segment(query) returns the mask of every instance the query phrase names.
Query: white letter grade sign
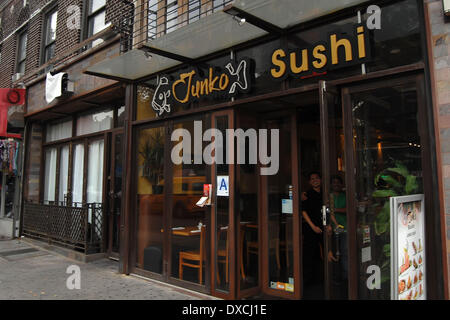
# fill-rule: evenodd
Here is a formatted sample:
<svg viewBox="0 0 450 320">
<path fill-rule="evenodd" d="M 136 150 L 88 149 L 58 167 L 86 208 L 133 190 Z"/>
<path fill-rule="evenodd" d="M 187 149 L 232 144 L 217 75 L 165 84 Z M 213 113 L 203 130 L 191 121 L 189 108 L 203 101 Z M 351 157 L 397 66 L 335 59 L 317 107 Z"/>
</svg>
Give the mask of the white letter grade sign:
<svg viewBox="0 0 450 320">
<path fill-rule="evenodd" d="M 217 196 L 229 196 L 229 177 L 227 176 L 217 176 Z"/>
</svg>

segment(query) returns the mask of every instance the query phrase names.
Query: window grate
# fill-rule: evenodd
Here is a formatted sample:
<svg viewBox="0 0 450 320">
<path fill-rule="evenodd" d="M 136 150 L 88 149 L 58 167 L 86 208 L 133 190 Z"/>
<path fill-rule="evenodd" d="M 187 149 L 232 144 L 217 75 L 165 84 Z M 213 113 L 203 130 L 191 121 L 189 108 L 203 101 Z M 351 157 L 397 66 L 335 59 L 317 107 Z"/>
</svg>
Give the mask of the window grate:
<svg viewBox="0 0 450 320">
<path fill-rule="evenodd" d="M 123 53 L 137 47 L 142 44 L 155 39 L 196 21 L 208 15 L 221 10 L 233 0 L 143 0 L 141 1 L 128 2 L 127 9 L 122 11 L 119 26 L 119 31 L 121 35 L 121 52 Z"/>
</svg>

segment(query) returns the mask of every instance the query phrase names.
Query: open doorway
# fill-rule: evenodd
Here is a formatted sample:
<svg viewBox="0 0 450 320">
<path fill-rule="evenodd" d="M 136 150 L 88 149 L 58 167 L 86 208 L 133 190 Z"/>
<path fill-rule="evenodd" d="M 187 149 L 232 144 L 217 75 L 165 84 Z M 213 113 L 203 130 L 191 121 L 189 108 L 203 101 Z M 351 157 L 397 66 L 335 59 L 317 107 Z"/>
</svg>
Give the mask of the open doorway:
<svg viewBox="0 0 450 320">
<path fill-rule="evenodd" d="M 243 232 L 239 244 L 242 276 L 240 289 L 244 290 L 248 281 L 247 273 L 257 275 L 256 270 L 260 270 L 259 283 L 260 293 L 274 297 L 313 299 L 336 298 L 347 299 L 347 260 L 345 219 L 344 137 L 341 107 L 337 99 L 320 99 L 320 92 L 314 90 L 305 93 L 274 98 L 243 106 L 238 113 L 238 119 L 251 120 L 256 129 L 278 130 L 278 141 L 272 141 L 272 136 L 268 133 L 268 150 L 273 151 L 270 146 L 276 143 L 279 156 L 279 169 L 274 175 L 254 175 L 254 186 L 259 188 L 257 206 L 252 206 L 257 212 L 252 219 L 260 222 L 248 225 L 256 228 L 254 232 L 247 231 Z M 322 210 L 325 203 L 330 209 L 323 221 Z M 241 223 L 246 221 L 241 211 Z M 321 111 L 326 103 L 327 112 Z M 259 268 L 255 270 L 255 264 L 259 261 Z M 246 190 L 240 184 L 238 189 Z M 333 199 L 329 204 L 328 198 Z"/>
</svg>

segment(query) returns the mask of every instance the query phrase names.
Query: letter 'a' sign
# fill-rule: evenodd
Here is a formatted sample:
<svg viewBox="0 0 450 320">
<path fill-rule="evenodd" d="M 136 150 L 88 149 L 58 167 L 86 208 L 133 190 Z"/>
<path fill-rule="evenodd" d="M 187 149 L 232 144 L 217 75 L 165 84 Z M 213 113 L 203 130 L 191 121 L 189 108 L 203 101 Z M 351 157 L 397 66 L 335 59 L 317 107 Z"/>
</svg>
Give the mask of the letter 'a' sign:
<svg viewBox="0 0 450 320">
<path fill-rule="evenodd" d="M 216 188 L 217 192 L 217 196 L 229 196 L 229 176 L 217 176 L 217 186 Z"/>
</svg>

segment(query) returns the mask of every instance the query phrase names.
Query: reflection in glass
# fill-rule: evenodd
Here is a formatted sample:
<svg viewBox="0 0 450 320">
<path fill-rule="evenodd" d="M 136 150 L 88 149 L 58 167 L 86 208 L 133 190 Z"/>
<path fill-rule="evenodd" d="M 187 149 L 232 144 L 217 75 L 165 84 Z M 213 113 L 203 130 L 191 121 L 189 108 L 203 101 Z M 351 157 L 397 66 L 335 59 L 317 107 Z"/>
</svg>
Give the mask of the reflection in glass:
<svg viewBox="0 0 450 320">
<path fill-rule="evenodd" d="M 258 227 L 258 173 L 257 165 L 248 163 L 237 166 L 239 176 L 238 181 L 239 185 L 238 202 L 239 204 L 240 224 L 238 232 L 238 255 L 237 259 L 239 264 L 238 275 L 240 282 L 240 289 L 242 290 L 258 286 L 259 264 Z M 251 128 L 257 128 L 258 124 L 254 114 L 242 111 L 239 113 L 239 127 L 246 131 Z M 249 159 L 249 139 L 245 145 L 246 159 Z"/>
<path fill-rule="evenodd" d="M 137 267 L 157 273 L 162 273 L 163 233 L 164 191 L 164 143 L 165 139 L 164 128 L 158 127 L 159 128 L 143 129 L 138 132 L 138 147 L 137 194 L 137 208 L 138 212 L 137 229 Z"/>
<path fill-rule="evenodd" d="M 88 171 L 86 196 L 87 198 L 87 203 L 102 203 L 103 187 L 103 171 L 104 149 L 104 140 L 91 141 L 88 148 Z"/>
<path fill-rule="evenodd" d="M 190 158 L 192 163 L 173 164 L 172 170 L 173 178 L 172 182 L 173 186 L 172 193 L 172 258 L 172 276 L 184 280 L 202 284 L 205 284 L 206 254 L 206 232 L 208 227 L 206 224 L 205 208 L 196 206 L 196 204 L 203 194 L 203 184 L 206 183 L 206 166 L 204 163 L 200 164 L 194 164 L 194 159 L 198 156 L 202 157 L 202 154 L 196 154 L 204 150 L 197 150 L 194 146 L 194 120 L 174 124 L 174 130 L 183 128 L 189 132 L 192 140 L 187 143 L 188 149 L 184 149 L 179 152 L 180 157 L 187 156 Z M 173 142 L 172 146 L 178 145 L 182 139 Z"/>
<path fill-rule="evenodd" d="M 422 179 L 421 142 L 418 130 L 418 102 L 415 84 L 407 85 L 406 84 L 380 88 L 351 95 L 353 115 L 354 145 L 356 156 L 356 188 L 358 240 L 358 252 L 370 250 L 370 256 L 358 256 L 359 266 L 359 298 L 366 299 L 390 299 L 390 216 L 389 197 L 394 196 L 422 193 Z M 366 269 L 371 265 L 377 265 L 381 267 L 381 290 L 368 290 L 366 283 L 369 276 Z"/>
<path fill-rule="evenodd" d="M 72 193 L 72 201 L 74 206 L 82 205 L 83 197 L 83 178 L 82 180 L 84 169 L 84 144 L 76 144 L 73 148 L 73 158 Z"/>
<path fill-rule="evenodd" d="M 274 129 L 279 129 L 279 154 L 283 156 L 283 164 L 279 169 L 278 174 L 267 176 L 268 204 L 268 223 L 267 228 L 268 240 L 268 262 L 269 282 L 268 284 L 270 288 L 287 292 L 294 292 L 293 261 L 293 232 L 292 203 L 293 199 L 292 180 L 291 145 L 291 140 L 290 117 L 285 117 L 280 119 L 268 120 L 267 125 L 269 130 Z"/>
<path fill-rule="evenodd" d="M 121 203 L 122 201 L 122 177 L 123 169 L 122 162 L 123 138 L 123 134 L 119 134 L 115 136 L 114 159 L 115 168 L 114 169 L 114 194 L 113 223 L 113 227 L 112 252 L 119 252 L 120 226 Z"/>
<path fill-rule="evenodd" d="M 139 85 L 137 88 L 137 101 L 136 116 L 136 120 L 143 120 L 152 119 L 157 117 L 157 113 L 153 109 L 151 105 L 154 93 L 154 89 L 146 85 Z"/>
<path fill-rule="evenodd" d="M 59 191 L 58 201 L 66 203 L 67 199 L 68 186 L 69 166 L 69 147 L 68 145 L 61 147 L 60 155 L 59 188 L 58 193 Z"/>
<path fill-rule="evenodd" d="M 92 113 L 92 112 L 82 115 L 77 118 L 77 135 L 82 135 L 111 129 L 113 126 L 113 110 L 107 108 L 106 110 L 99 112 Z"/>
<path fill-rule="evenodd" d="M 123 127 L 125 124 L 125 106 L 122 106 L 117 109 L 117 127 Z"/>
<path fill-rule="evenodd" d="M 57 148 L 48 148 L 45 153 L 45 173 L 44 196 L 44 202 L 48 203 L 49 202 L 55 201 L 56 179 L 57 152 Z"/>
<path fill-rule="evenodd" d="M 331 80 L 361 74 L 363 69 L 368 73 L 399 66 L 411 64 L 421 61 L 422 55 L 420 41 L 420 22 L 419 12 L 416 0 L 405 0 L 381 5 L 381 29 L 369 30 L 371 53 L 371 59 L 363 67 L 359 64 L 345 68 L 330 70 L 324 74 L 308 76 L 298 79 L 291 78 L 289 81 L 291 87 L 297 87 L 312 83 L 316 83 L 320 79 Z M 357 12 L 349 12 L 349 16 L 343 19 L 332 21 L 310 29 L 301 31 L 288 37 L 288 45 L 289 49 L 294 49 L 307 48 L 318 43 L 321 40 L 327 40 L 328 35 L 339 30 L 346 32 L 350 32 L 354 25 L 358 23 Z M 369 16 L 365 10 L 361 10 L 363 25 L 367 22 Z"/>
<path fill-rule="evenodd" d="M 54 123 L 48 124 L 47 123 L 46 130 L 46 142 L 50 142 L 63 139 L 70 138 L 72 135 L 72 123 L 71 119 L 66 121 L 59 121 Z"/>
<path fill-rule="evenodd" d="M 217 273 L 216 280 L 216 287 L 227 292 L 229 289 L 229 278 L 230 274 L 229 263 L 229 236 L 230 232 L 229 225 L 229 215 L 230 205 L 229 200 L 231 195 L 227 196 L 216 196 L 216 218 L 217 232 L 216 237 L 217 241 L 216 258 L 217 263 L 216 266 Z M 216 176 L 225 176 L 229 177 L 229 169 L 228 164 L 219 164 L 227 161 L 216 159 Z M 225 133 L 225 131 L 228 127 L 228 116 L 221 116 L 216 118 L 216 122 L 215 126 L 220 132 Z M 224 147 L 223 159 L 227 159 L 227 152 L 228 148 Z M 220 188 L 220 185 L 216 184 L 216 188 Z M 226 147 L 228 141 L 223 143 Z"/>
</svg>

